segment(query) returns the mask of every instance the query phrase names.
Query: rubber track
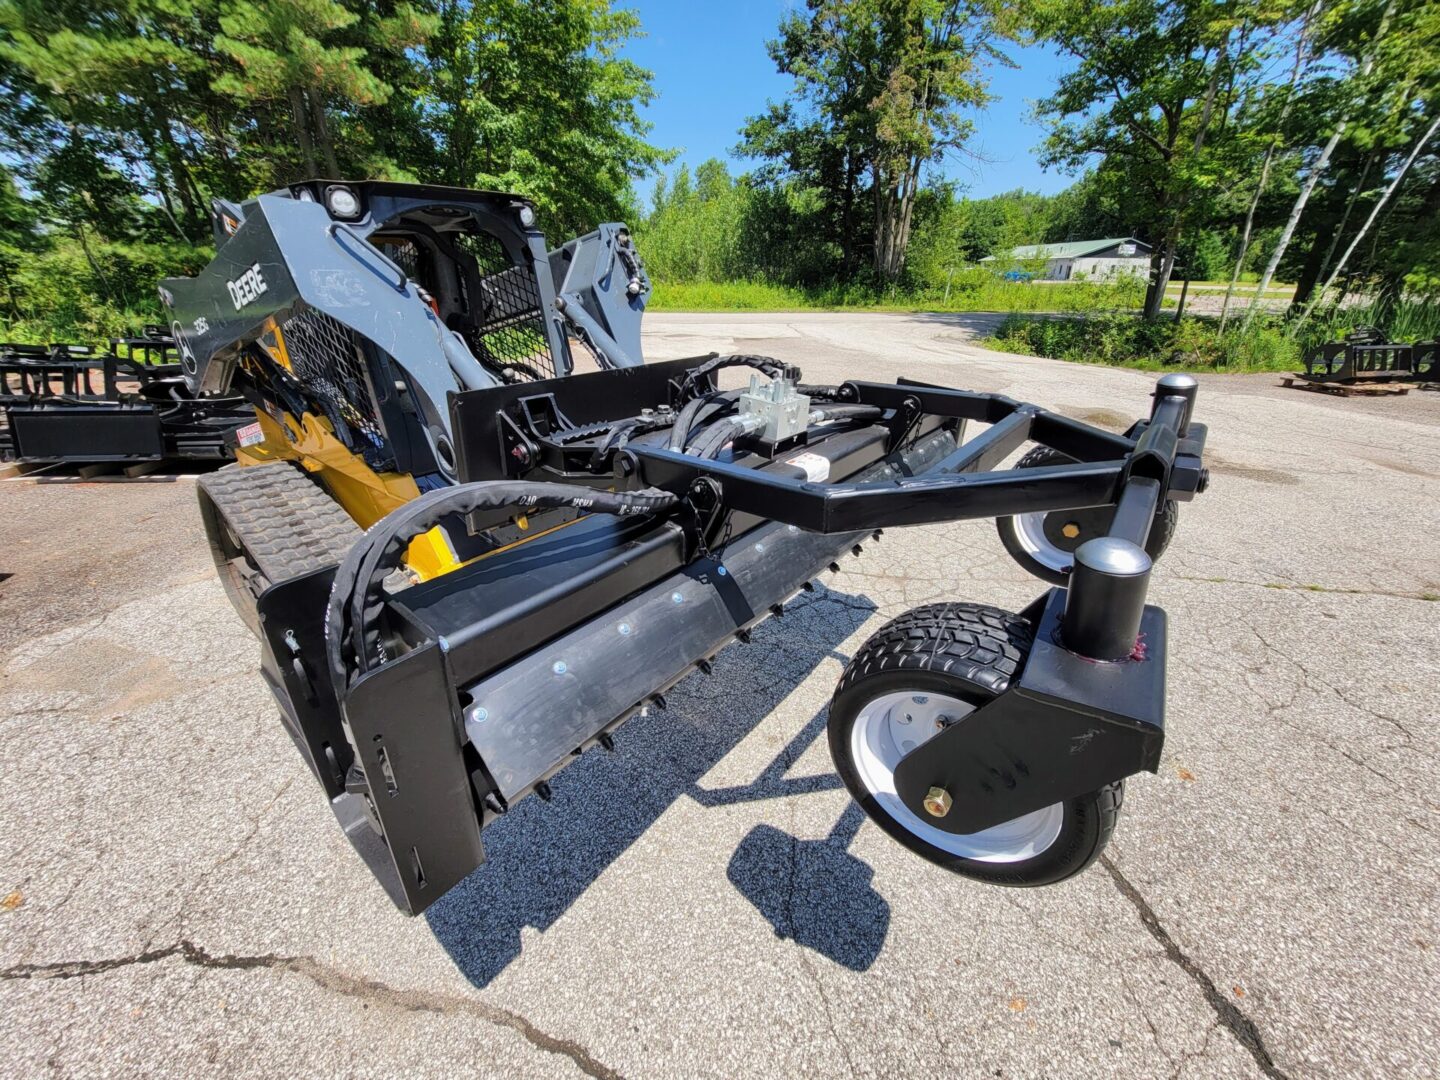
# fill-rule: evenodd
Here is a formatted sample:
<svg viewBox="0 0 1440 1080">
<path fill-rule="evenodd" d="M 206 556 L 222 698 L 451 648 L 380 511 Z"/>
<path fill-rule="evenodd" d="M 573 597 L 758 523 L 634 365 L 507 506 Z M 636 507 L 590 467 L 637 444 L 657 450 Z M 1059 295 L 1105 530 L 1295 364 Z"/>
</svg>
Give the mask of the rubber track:
<svg viewBox="0 0 1440 1080">
<path fill-rule="evenodd" d="M 198 483 L 243 545 L 250 559 L 271 584 L 338 564 L 363 531 L 331 497 L 300 470 L 285 461 L 245 467 L 231 466 L 201 477 Z"/>
<path fill-rule="evenodd" d="M 853 658 L 839 681 L 837 693 L 857 678 L 886 670 L 937 670 L 961 678 L 995 696 L 1005 691 L 1028 651 L 1033 634 L 1030 624 L 1016 615 L 985 605 L 966 603 L 941 603 L 918 607 L 899 616 L 876 632 Z"/>
</svg>

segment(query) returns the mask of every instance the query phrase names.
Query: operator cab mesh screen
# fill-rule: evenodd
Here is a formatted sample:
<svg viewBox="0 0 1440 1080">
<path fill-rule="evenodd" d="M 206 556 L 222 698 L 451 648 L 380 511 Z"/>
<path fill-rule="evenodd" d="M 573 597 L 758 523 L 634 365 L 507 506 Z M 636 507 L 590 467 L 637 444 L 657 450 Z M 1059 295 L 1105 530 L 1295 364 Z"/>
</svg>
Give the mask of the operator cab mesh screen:
<svg viewBox="0 0 1440 1080">
<path fill-rule="evenodd" d="M 362 453 L 372 464 L 385 458 L 385 443 L 364 361 L 352 331 L 331 317 L 315 309 L 307 309 L 285 320 L 280 329 L 294 376 L 319 403 L 341 441 L 350 449 Z"/>
<path fill-rule="evenodd" d="M 467 312 L 466 327 L 460 331 L 476 357 L 488 367 L 500 372 L 511 372 L 522 381 L 554 378 L 558 374 L 545 331 L 542 297 L 532 268 L 512 261 L 501 241 L 490 234 L 463 232 L 450 237 L 460 251 L 474 260 L 477 277 L 460 274 L 461 302 Z"/>
<path fill-rule="evenodd" d="M 413 241 L 402 237 L 378 236 L 371 241 L 393 262 L 403 271 L 407 278 L 427 287 L 421 272 L 421 251 Z"/>
</svg>

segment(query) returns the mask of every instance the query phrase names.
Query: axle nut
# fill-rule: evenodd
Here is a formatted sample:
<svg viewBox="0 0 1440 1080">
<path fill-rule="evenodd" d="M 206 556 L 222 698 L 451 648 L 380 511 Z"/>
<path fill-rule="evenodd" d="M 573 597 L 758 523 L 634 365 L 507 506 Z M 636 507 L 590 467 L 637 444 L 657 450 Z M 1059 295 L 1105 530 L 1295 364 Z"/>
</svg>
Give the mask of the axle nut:
<svg viewBox="0 0 1440 1080">
<path fill-rule="evenodd" d="M 952 807 L 952 798 L 948 791 L 940 787 L 930 787 L 923 801 L 924 808 L 930 815 L 939 818 L 946 816 Z"/>
</svg>

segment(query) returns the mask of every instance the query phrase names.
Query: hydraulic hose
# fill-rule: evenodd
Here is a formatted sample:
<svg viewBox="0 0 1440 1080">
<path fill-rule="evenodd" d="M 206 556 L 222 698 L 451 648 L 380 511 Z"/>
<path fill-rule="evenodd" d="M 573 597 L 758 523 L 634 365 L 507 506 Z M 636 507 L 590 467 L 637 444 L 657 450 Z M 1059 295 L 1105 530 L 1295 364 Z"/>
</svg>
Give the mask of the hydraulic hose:
<svg viewBox="0 0 1440 1080">
<path fill-rule="evenodd" d="M 862 419 L 877 420 L 883 415 L 883 410 L 876 406 L 856 405 L 823 405 L 812 411 L 812 418 L 818 413 L 820 417 L 819 422 L 831 422 L 841 420 L 858 420 Z"/>
<path fill-rule="evenodd" d="M 725 444 L 750 429 L 737 418 L 728 418 L 716 422 L 699 435 L 687 452 L 701 458 L 715 458 Z"/>
<path fill-rule="evenodd" d="M 709 405 L 721 403 L 727 406 L 733 404 L 739 397 L 740 391 L 716 391 L 689 401 L 680 411 L 673 425 L 669 441 L 669 448 L 678 452 L 683 450 L 700 411 Z"/>
<path fill-rule="evenodd" d="M 384 579 L 399 563 L 408 544 L 448 514 L 514 507 L 526 509 L 569 508 L 620 515 L 648 514 L 662 511 L 676 504 L 675 495 L 655 489 L 633 492 L 611 492 L 560 484 L 518 481 L 494 481 L 447 487 L 422 495 L 375 524 L 351 550 L 337 570 L 326 611 L 325 630 L 327 659 L 338 693 L 351 681 L 345 663 L 345 645 L 349 641 L 357 674 L 384 660 L 377 623 L 384 606 Z"/>
<path fill-rule="evenodd" d="M 616 423 L 601 443 L 597 446 L 592 455 L 592 467 L 599 468 L 607 461 L 611 453 L 623 449 L 635 436 L 672 427 L 674 422 L 671 413 L 631 417 Z"/>
<path fill-rule="evenodd" d="M 755 368 L 773 379 L 786 375 L 799 380 L 799 369 L 773 358 L 747 354 L 733 354 L 716 357 L 697 365 L 689 370 L 680 388 L 679 399 L 685 401 L 694 393 L 697 381 L 709 374 L 722 368 L 742 366 Z"/>
</svg>

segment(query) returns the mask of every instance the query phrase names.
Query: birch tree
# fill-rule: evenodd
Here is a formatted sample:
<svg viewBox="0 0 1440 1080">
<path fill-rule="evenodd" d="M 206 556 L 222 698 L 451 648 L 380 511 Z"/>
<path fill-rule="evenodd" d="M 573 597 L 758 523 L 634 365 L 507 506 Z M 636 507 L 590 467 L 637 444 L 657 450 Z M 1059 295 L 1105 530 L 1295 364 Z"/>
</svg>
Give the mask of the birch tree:
<svg viewBox="0 0 1440 1080">
<path fill-rule="evenodd" d="M 1263 297 L 1287 249 L 1312 194 L 1349 125 L 1350 120 L 1348 111 L 1342 115 L 1309 172 L 1294 203 L 1246 313 L 1245 325 L 1249 325 L 1263 305 Z M 1395 12 L 1397 0 L 1385 0 L 1384 5 L 1375 34 L 1364 50 L 1354 81 L 1350 83 L 1352 99 L 1358 100 L 1374 68 L 1378 50 L 1388 31 Z"/>
</svg>

